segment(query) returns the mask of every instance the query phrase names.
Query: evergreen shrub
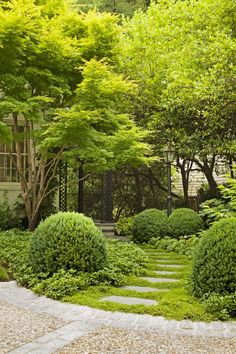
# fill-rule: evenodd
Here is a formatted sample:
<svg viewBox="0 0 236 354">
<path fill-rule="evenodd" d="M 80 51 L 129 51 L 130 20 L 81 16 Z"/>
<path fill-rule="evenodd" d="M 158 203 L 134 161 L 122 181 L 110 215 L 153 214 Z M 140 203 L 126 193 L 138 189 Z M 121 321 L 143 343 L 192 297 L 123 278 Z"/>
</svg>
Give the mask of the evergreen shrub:
<svg viewBox="0 0 236 354">
<path fill-rule="evenodd" d="M 236 290 L 236 264 L 235 260 L 236 250 L 236 217 L 223 219 L 213 224 L 211 228 L 204 233 L 196 249 L 193 262 L 193 268 L 191 277 L 194 296 L 202 297 L 206 294 L 220 294 L 225 295 L 234 293 Z"/>
<path fill-rule="evenodd" d="M 35 231 L 30 244 L 29 260 L 34 272 L 43 272 L 51 274 L 55 273 L 60 269 L 68 270 L 72 269 L 80 271 L 89 272 L 97 271 L 105 267 L 107 263 L 106 241 L 101 232 L 95 225 L 91 219 L 81 214 L 73 212 L 61 212 L 49 217 L 40 223 Z"/>
<path fill-rule="evenodd" d="M 174 238 L 169 236 L 160 238 L 154 238 L 150 239 L 149 244 L 154 246 L 158 249 L 162 249 L 168 252 L 175 252 L 181 255 L 186 255 L 190 257 L 192 257 L 195 251 L 195 249 L 200 239 L 200 238 L 195 235 L 191 235 L 187 237 L 189 238 L 184 237 L 180 237 L 179 239 Z"/>
<path fill-rule="evenodd" d="M 204 223 L 202 217 L 195 212 L 194 210 L 187 208 L 182 208 L 178 209 L 175 209 L 169 217 L 169 231 L 171 236 L 178 238 L 182 236 L 192 235 L 204 229 Z"/>
<path fill-rule="evenodd" d="M 156 209 L 146 209 L 134 217 L 132 228 L 132 238 L 135 243 L 144 243 L 149 241 L 152 237 L 156 237 L 165 236 L 168 234 L 168 220 L 167 216 L 163 211 Z"/>
<path fill-rule="evenodd" d="M 14 206 L 11 206 L 6 198 L 4 198 L 4 199 L 0 201 L 0 230 L 6 230 L 14 228 L 19 228 L 20 226 L 20 218 L 17 214 Z"/>
<path fill-rule="evenodd" d="M 117 221 L 116 225 L 117 233 L 122 236 L 126 236 L 131 235 L 132 231 L 133 220 L 133 216 L 129 217 L 122 217 Z"/>
<path fill-rule="evenodd" d="M 206 311 L 211 313 L 219 319 L 222 320 L 230 320 L 231 317 L 236 317 L 236 291 L 235 293 L 228 295 L 211 294 L 210 296 L 203 299 L 203 305 L 206 310 Z"/>
</svg>

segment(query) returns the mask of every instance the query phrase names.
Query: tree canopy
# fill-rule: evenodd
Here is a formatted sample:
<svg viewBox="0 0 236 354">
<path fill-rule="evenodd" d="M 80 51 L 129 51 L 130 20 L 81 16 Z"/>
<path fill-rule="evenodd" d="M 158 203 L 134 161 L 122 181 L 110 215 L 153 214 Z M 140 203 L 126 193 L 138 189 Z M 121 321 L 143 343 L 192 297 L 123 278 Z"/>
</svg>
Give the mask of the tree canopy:
<svg viewBox="0 0 236 354">
<path fill-rule="evenodd" d="M 22 195 L 30 228 L 35 228 L 40 206 L 50 191 L 50 183 L 56 175 L 59 163 L 66 149 L 74 149 L 78 155 L 90 157 L 94 160 L 103 157 L 103 165 L 107 164 L 117 151 L 120 129 L 128 129 L 132 131 L 129 139 L 131 152 L 133 157 L 132 146 L 136 146 L 142 153 L 146 150 L 146 146 L 136 143 L 142 136 L 129 118 L 130 109 L 128 97 L 133 89 L 134 85 L 109 69 L 109 65 L 115 64 L 118 59 L 120 29 L 118 25 L 116 16 L 108 13 L 103 14 L 92 11 L 86 14 L 79 13 L 66 1 L 39 1 L 27 0 L 17 1 L 13 0 L 0 6 L 0 88 L 2 95 L 0 106 L 0 117 L 12 117 L 13 137 L 16 147 L 16 152 L 9 150 L 19 174 Z M 22 163 L 22 143 L 25 139 L 27 143 L 27 171 L 24 171 Z M 24 134 L 21 133 L 24 126 Z"/>
<path fill-rule="evenodd" d="M 133 18 L 124 22 L 125 32 L 123 42 L 123 69 L 133 79 L 137 80 L 139 87 L 137 110 L 140 123 L 155 130 L 155 142 L 158 150 L 164 142 L 173 142 L 180 157 L 190 160 L 194 160 L 206 175 L 211 186 L 215 187 L 211 168 L 214 164 L 215 155 L 226 157 L 231 154 L 235 154 L 236 119 L 235 102 L 235 51 L 236 47 L 235 32 L 235 25 L 236 3 L 231 0 L 217 0 L 213 2 L 208 0 L 182 1 L 167 0 L 163 1 L 153 2 L 146 13 L 142 12 L 136 13 Z"/>
</svg>

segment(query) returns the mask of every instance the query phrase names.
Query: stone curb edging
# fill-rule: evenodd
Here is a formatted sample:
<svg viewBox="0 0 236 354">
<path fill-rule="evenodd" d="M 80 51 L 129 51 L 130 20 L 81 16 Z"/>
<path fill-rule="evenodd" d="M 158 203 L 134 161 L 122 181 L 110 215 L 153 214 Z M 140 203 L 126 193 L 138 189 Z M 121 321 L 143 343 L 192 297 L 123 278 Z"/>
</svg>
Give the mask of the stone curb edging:
<svg viewBox="0 0 236 354">
<path fill-rule="evenodd" d="M 210 323 L 200 322 L 192 322 L 189 320 L 178 321 L 174 320 L 168 320 L 161 316 L 157 317 L 149 315 L 130 314 L 119 312 L 111 312 L 90 308 L 89 307 L 64 303 L 44 297 L 39 297 L 30 290 L 18 286 L 15 281 L 4 283 L 0 283 L 0 298 L 8 302 L 27 309 L 37 313 L 52 315 L 64 319 L 68 323 L 57 329 L 47 334 L 10 352 L 12 354 L 43 354 L 52 353 L 84 335 L 102 326 L 108 326 L 136 330 L 162 332 L 170 331 L 175 334 L 210 337 L 226 337 L 231 338 L 236 337 L 236 322 L 225 322 L 215 321 Z"/>
</svg>

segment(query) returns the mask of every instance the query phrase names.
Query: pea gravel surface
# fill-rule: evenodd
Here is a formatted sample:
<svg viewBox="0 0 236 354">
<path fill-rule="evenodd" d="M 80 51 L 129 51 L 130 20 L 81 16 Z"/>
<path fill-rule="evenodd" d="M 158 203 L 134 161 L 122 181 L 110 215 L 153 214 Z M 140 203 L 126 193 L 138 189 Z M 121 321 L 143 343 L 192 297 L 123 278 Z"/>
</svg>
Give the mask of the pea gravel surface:
<svg viewBox="0 0 236 354">
<path fill-rule="evenodd" d="M 205 337 L 199 336 L 196 337 L 183 335 L 164 334 L 153 332 L 140 331 L 121 329 L 110 327 L 101 327 L 60 350 L 56 351 L 55 354 L 138 354 L 157 354 L 155 353 L 169 354 L 236 354 L 236 339 L 230 338 Z"/>
<path fill-rule="evenodd" d="M 66 322 L 62 320 L 46 314 L 42 315 L 12 304 L 0 299 L 0 354 L 8 353 L 12 350 L 35 339 L 60 327 Z"/>
</svg>

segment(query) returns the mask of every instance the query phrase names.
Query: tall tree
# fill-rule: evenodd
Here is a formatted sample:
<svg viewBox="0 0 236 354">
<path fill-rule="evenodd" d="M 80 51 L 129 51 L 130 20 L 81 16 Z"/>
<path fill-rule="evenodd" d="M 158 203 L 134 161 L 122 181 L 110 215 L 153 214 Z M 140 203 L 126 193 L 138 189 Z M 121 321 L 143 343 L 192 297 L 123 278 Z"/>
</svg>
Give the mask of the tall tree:
<svg viewBox="0 0 236 354">
<path fill-rule="evenodd" d="M 117 25 L 117 18 L 109 14 L 97 14 L 93 12 L 83 15 L 79 14 L 65 2 L 41 1 L 38 6 L 33 0 L 17 1 L 13 0 L 0 6 L 0 89 L 2 93 L 0 104 L 0 114 L 2 118 L 12 116 L 13 135 L 16 151 L 10 151 L 13 162 L 16 166 L 19 176 L 22 196 L 30 229 L 34 229 L 37 223 L 40 206 L 46 197 L 51 191 L 50 186 L 57 173 L 57 168 L 67 142 L 63 141 L 60 145 L 54 148 L 44 143 L 46 138 L 45 131 L 49 129 L 50 121 L 53 127 L 57 119 L 51 120 L 60 115 L 61 119 L 57 122 L 59 127 L 63 118 L 67 118 L 66 126 L 72 124 L 79 138 L 79 142 L 82 147 L 91 142 L 91 149 L 99 150 L 98 143 L 103 145 L 107 131 L 118 124 L 114 118 L 109 119 L 112 123 L 106 125 L 100 117 L 100 113 L 86 112 L 75 107 L 68 112 L 69 107 L 75 103 L 78 98 L 76 94 L 76 87 L 83 80 L 81 68 L 85 62 L 95 57 L 99 60 L 105 57 L 109 64 L 115 63 L 117 55 L 117 45 L 120 31 Z M 25 170 L 22 161 L 22 141 L 26 141 L 27 147 L 27 167 Z M 97 120 L 101 126 L 101 132 L 92 125 L 98 125 Z M 58 113 L 59 107 L 63 113 Z M 126 119 L 128 125 L 128 116 Z"/>
<path fill-rule="evenodd" d="M 217 0 L 213 2 L 208 0 L 180 1 L 166 0 L 151 4 L 147 13 L 136 13 L 133 19 L 125 21 L 126 32 L 124 36 L 122 61 L 125 72 L 139 83 L 139 98 L 137 102 L 137 118 L 141 124 L 152 128 L 156 133 L 153 143 L 158 151 L 168 141 L 174 143 L 179 157 L 187 162 L 194 161 L 197 166 L 205 175 L 211 189 L 215 191 L 216 185 L 213 174 L 216 158 L 235 154 L 234 143 L 236 135 L 235 84 L 235 25 L 236 3 L 231 0 Z"/>
</svg>

